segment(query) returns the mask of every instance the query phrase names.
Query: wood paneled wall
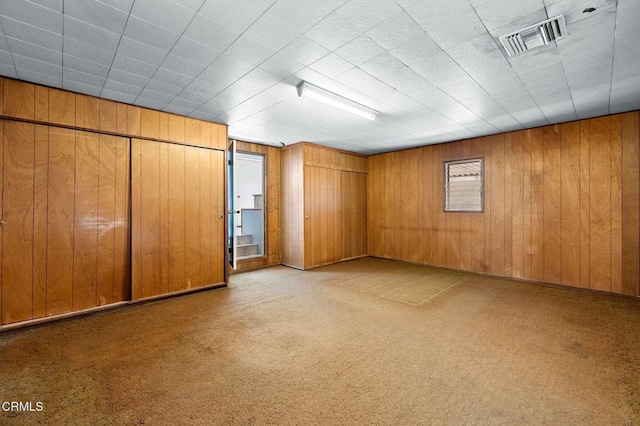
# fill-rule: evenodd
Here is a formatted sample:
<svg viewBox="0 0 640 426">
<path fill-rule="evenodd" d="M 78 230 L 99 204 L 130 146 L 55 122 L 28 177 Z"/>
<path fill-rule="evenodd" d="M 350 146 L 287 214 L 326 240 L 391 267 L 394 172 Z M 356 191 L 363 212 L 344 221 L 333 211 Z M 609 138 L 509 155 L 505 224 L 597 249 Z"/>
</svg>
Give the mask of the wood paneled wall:
<svg viewBox="0 0 640 426">
<path fill-rule="evenodd" d="M 266 240 L 264 257 L 241 260 L 237 260 L 237 271 L 252 269 L 270 265 L 275 265 L 280 264 L 281 255 L 280 257 L 281 244 L 280 239 L 281 233 L 280 210 L 281 187 L 280 168 L 280 148 L 240 141 L 237 141 L 236 149 L 240 152 L 246 152 L 260 154 L 265 156 L 266 179 L 265 182 L 265 200 L 266 216 L 265 232 Z"/>
<path fill-rule="evenodd" d="M 368 247 L 370 255 L 472 271 L 638 296 L 640 292 L 639 255 L 639 112 L 616 115 L 377 155 L 369 157 L 369 206 Z M 444 180 L 443 161 L 484 156 L 484 213 L 444 213 Z"/>
<path fill-rule="evenodd" d="M 217 150 L 135 139 L 132 142 L 132 297 L 136 300 L 212 285 L 224 283 L 224 226 L 225 222 L 224 199 L 224 153 Z"/>
<path fill-rule="evenodd" d="M 0 120 L 2 146 L 0 150 L 0 185 L 3 195 L 1 217 L 7 225 L 0 229 L 1 244 L 0 287 L 1 299 L 0 308 L 2 324 L 85 309 L 125 300 L 129 297 L 129 270 L 130 254 L 128 228 L 129 206 L 128 199 L 129 140 L 125 138 L 12 121 Z"/>
<path fill-rule="evenodd" d="M 101 133 L 143 138 L 226 150 L 227 138 L 227 126 L 172 114 L 148 109 L 57 89 L 45 87 L 21 81 L 0 77 L 0 117 L 11 118 L 81 129 L 97 131 Z"/>
<path fill-rule="evenodd" d="M 282 263 L 298 268 L 306 269 L 366 255 L 366 172 L 367 168 L 366 157 L 357 154 L 340 151 L 307 143 L 301 143 L 282 149 L 282 236 L 283 246 Z"/>
<path fill-rule="evenodd" d="M 286 265 L 302 268 L 304 263 L 304 147 L 301 143 L 281 149 L 281 179 L 282 183 L 281 192 L 281 262 Z"/>
</svg>

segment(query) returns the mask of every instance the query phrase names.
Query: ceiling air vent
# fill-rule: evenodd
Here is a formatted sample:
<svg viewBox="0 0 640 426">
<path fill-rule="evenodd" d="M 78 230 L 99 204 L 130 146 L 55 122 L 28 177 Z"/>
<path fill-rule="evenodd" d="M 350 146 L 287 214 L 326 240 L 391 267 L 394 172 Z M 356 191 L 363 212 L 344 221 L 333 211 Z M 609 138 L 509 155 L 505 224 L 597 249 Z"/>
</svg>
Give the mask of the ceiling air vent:
<svg viewBox="0 0 640 426">
<path fill-rule="evenodd" d="M 509 56 L 514 56 L 534 48 L 546 45 L 553 41 L 563 38 L 567 35 L 566 24 L 563 14 L 517 31 L 500 37 L 500 40 Z"/>
</svg>

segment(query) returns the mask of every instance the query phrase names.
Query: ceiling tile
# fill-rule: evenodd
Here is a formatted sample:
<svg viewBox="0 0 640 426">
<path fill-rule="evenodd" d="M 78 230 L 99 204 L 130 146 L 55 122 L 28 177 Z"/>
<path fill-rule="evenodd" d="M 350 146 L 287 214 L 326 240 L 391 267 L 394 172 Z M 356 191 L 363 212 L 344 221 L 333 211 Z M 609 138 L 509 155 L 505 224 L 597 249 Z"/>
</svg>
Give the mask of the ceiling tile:
<svg viewBox="0 0 640 426">
<path fill-rule="evenodd" d="M 425 33 L 395 47 L 390 52 L 400 60 L 409 66 L 442 52 L 442 50 L 438 44 Z"/>
<path fill-rule="evenodd" d="M 100 2 L 127 13 L 129 13 L 131 10 L 134 0 L 99 0 Z M 58 1 L 62 2 L 62 0 L 44 0 L 47 1 Z"/>
<path fill-rule="evenodd" d="M 120 39 L 120 35 L 97 27 L 67 16 L 64 17 L 64 35 L 69 38 L 77 40 L 102 49 L 113 51 L 117 49 Z"/>
<path fill-rule="evenodd" d="M 361 35 L 361 31 L 357 30 L 353 25 L 335 12 L 334 12 L 311 28 L 305 34 L 308 38 L 314 41 L 331 51 L 335 50 L 353 40 Z"/>
<path fill-rule="evenodd" d="M 61 65 L 42 61 L 19 55 L 15 54 L 11 54 L 16 68 L 20 69 L 27 70 L 56 77 L 62 77 L 62 69 Z"/>
<path fill-rule="evenodd" d="M 309 68 L 324 75 L 328 77 L 334 77 L 339 75 L 345 72 L 354 67 L 354 65 L 341 58 L 341 57 L 333 53 L 329 53 L 329 54 L 310 65 Z"/>
<path fill-rule="evenodd" d="M 169 53 L 161 65 L 163 68 L 186 75 L 192 77 L 196 77 L 206 68 L 205 64 L 195 62 L 174 54 L 173 53 Z"/>
<path fill-rule="evenodd" d="M 105 77 L 98 76 L 78 71 L 72 69 L 64 68 L 62 73 L 63 79 L 69 82 L 75 82 L 86 85 L 96 87 L 102 88 L 106 79 Z"/>
<path fill-rule="evenodd" d="M 63 89 L 92 96 L 99 97 L 102 92 L 102 87 L 99 87 L 81 83 L 81 82 L 74 80 L 68 80 L 64 79 L 62 83 L 62 87 Z"/>
<path fill-rule="evenodd" d="M 132 39 L 144 44 L 155 47 L 161 50 L 168 51 L 174 46 L 180 36 L 179 34 L 168 30 L 164 28 L 138 18 L 131 16 L 128 21 L 124 33 L 124 37 Z"/>
<path fill-rule="evenodd" d="M 154 47 L 123 36 L 118 47 L 117 54 L 138 60 L 158 67 L 163 61 L 167 55 L 166 51 Z"/>
<path fill-rule="evenodd" d="M 294 29 L 291 25 L 272 16 L 268 13 L 264 13 L 242 36 L 246 37 L 276 51 L 281 49 L 299 36 L 300 32 Z"/>
<path fill-rule="evenodd" d="M 152 77 L 155 73 L 159 67 L 119 54 L 117 54 L 113 60 L 112 67 L 119 70 L 125 71 L 145 77 Z"/>
<path fill-rule="evenodd" d="M 184 7 L 177 3 L 170 0 L 136 0 L 131 11 L 131 15 L 178 34 L 182 34 L 187 26 L 195 15 L 194 11 Z"/>
<path fill-rule="evenodd" d="M 122 82 L 109 79 L 105 83 L 103 90 L 107 91 L 118 92 L 135 97 L 141 92 L 142 88 L 141 86 L 136 86 L 132 85 Z"/>
<path fill-rule="evenodd" d="M 198 14 L 184 32 L 183 36 L 187 37 L 193 40 L 201 43 L 216 51 L 222 51 L 228 47 L 241 33 L 232 29 L 220 25 L 208 19 L 202 15 Z"/>
<path fill-rule="evenodd" d="M 335 51 L 337 55 L 356 66 L 360 65 L 385 52 L 385 49 L 372 40 L 367 35 L 362 35 L 341 47 Z"/>
<path fill-rule="evenodd" d="M 179 94 L 184 88 L 184 86 L 180 86 L 170 83 L 162 81 L 154 77 L 149 81 L 145 87 L 144 91 L 149 90 L 173 97 Z"/>
<path fill-rule="evenodd" d="M 275 50 L 267 47 L 244 36 L 240 36 L 222 55 L 224 57 L 241 60 L 252 65 L 256 66 L 260 64 L 275 53 Z"/>
<path fill-rule="evenodd" d="M 207 0 L 199 11 L 200 14 L 222 26 L 234 29 L 239 34 L 245 31 L 265 10 L 245 0 Z"/>
<path fill-rule="evenodd" d="M 329 50 L 307 37 L 303 35 L 297 38 L 279 52 L 284 55 L 303 65 L 307 66 L 328 54 Z"/>
<path fill-rule="evenodd" d="M 18 40 L 58 51 L 62 49 L 62 38 L 61 33 L 54 33 L 17 21 L 7 18 L 0 18 L 0 24 L 6 37 L 14 38 Z"/>
<path fill-rule="evenodd" d="M 332 12 L 331 8 L 326 6 L 323 1 L 312 0 L 301 2 L 297 0 L 279 0 L 270 7 L 267 13 L 278 19 L 279 21 L 287 23 L 288 26 L 296 31 L 303 32 L 307 30 L 327 16 Z"/>
<path fill-rule="evenodd" d="M 3 1 L 0 10 L 0 21 L 4 27 L 7 18 L 56 34 L 62 34 L 62 14 L 53 10 L 25 0 L 11 0 L 9 1 Z"/>
<path fill-rule="evenodd" d="M 52 87 L 61 87 L 62 83 L 61 76 L 56 75 L 54 76 L 37 72 L 30 69 L 25 69 L 17 67 L 16 70 L 17 74 L 17 78 L 34 83 Z"/>
<path fill-rule="evenodd" d="M 63 55 L 64 67 L 65 70 L 74 70 L 93 75 L 94 76 L 105 78 L 108 74 L 109 68 L 100 64 L 93 62 L 87 61 L 83 59 L 67 54 Z"/>
<path fill-rule="evenodd" d="M 536 12 L 540 12 L 544 13 L 545 7 L 543 0 L 518 0 L 518 7 L 513 7 L 512 0 L 491 0 L 475 7 L 476 12 L 486 28 L 490 31 L 503 27 L 507 24 L 520 19 Z M 530 23 L 535 24 L 536 22 Z"/>
<path fill-rule="evenodd" d="M 64 40 L 63 53 L 73 56 L 84 59 L 88 61 L 97 63 L 104 66 L 110 67 L 114 57 L 114 52 L 112 51 L 101 49 L 71 38 L 65 37 Z M 120 46 L 122 48 L 122 42 Z"/>
<path fill-rule="evenodd" d="M 301 70 L 305 66 L 279 53 L 277 53 L 271 57 L 261 64 L 260 63 L 260 68 L 280 76 L 284 78 Z"/>
<path fill-rule="evenodd" d="M 28 0 L 31 2 L 50 9 L 55 11 L 59 13 L 62 13 L 63 9 L 63 0 Z"/>
<path fill-rule="evenodd" d="M 128 104 L 133 104 L 138 94 L 133 95 L 114 90 L 107 89 L 103 89 L 102 92 L 101 97 Z"/>
<path fill-rule="evenodd" d="M 372 8 L 370 0 L 350 0 L 336 10 L 338 14 L 354 26 L 358 30 L 362 32 L 366 32 L 386 20 L 391 16 L 398 14 L 402 9 L 392 0 L 376 0 L 376 6 Z"/>
<path fill-rule="evenodd" d="M 6 41 L 8 47 L 12 53 L 55 64 L 61 66 L 62 64 L 62 56 L 59 50 L 54 50 L 29 43 L 26 43 L 16 39 L 8 38 Z"/>
<path fill-rule="evenodd" d="M 211 64 L 218 56 L 223 51 L 221 50 L 217 51 L 207 46 L 185 37 L 180 37 L 171 51 L 172 53 L 187 59 L 206 65 Z"/>
<path fill-rule="evenodd" d="M 147 83 L 149 81 L 149 77 L 142 76 L 113 68 L 112 67 L 108 75 L 108 79 L 114 81 L 128 84 L 134 86 L 140 87 L 144 87 Z"/>
<path fill-rule="evenodd" d="M 0 62 L 0 75 L 13 78 L 18 78 L 17 72 L 14 65 L 13 64 L 9 65 L 4 64 Z"/>
<path fill-rule="evenodd" d="M 403 10 L 370 30 L 366 34 L 378 44 L 388 50 L 392 49 L 409 41 L 417 37 L 425 35 L 424 30 L 410 17 L 404 12 Z"/>
<path fill-rule="evenodd" d="M 64 13 L 68 16 L 117 34 L 122 34 L 128 17 L 127 13 L 95 0 L 65 0 L 64 5 Z"/>
<path fill-rule="evenodd" d="M 446 49 L 457 45 L 483 34 L 486 30 L 475 11 L 470 5 L 467 0 L 452 0 L 445 2 L 432 4 L 426 8 L 422 2 L 415 3 L 405 9 L 406 11 L 427 33 L 441 48 Z"/>
</svg>

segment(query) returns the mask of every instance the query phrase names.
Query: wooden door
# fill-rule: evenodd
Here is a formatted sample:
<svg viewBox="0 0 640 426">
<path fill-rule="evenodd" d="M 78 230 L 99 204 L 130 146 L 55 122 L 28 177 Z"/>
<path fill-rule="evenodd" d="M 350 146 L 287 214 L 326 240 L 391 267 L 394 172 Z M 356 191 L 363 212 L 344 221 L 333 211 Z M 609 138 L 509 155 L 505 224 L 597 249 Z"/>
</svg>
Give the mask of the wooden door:
<svg viewBox="0 0 640 426">
<path fill-rule="evenodd" d="M 7 224 L 0 229 L 0 257 L 1 261 L 0 282 L 0 317 L 3 324 L 85 309 L 129 299 L 128 190 L 129 162 L 129 141 L 125 138 L 9 121 L 0 122 L 2 132 L 0 154 L 0 170 L 2 194 L 2 220 Z"/>
<path fill-rule="evenodd" d="M 152 297 L 224 282 L 224 153 L 217 150 L 134 139 L 132 145 L 132 289 L 134 300 Z"/>
<path fill-rule="evenodd" d="M 349 259 L 366 255 L 366 174 L 342 171 L 340 175 L 340 189 L 341 231 L 342 259 Z"/>
</svg>

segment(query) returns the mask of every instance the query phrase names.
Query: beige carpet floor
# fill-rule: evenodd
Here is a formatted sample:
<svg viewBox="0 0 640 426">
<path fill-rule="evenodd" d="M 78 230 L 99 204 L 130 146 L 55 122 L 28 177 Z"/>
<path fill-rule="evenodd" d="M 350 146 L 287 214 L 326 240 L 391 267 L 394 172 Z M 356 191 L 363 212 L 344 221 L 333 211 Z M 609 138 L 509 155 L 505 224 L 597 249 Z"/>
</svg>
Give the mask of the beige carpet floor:
<svg viewBox="0 0 640 426">
<path fill-rule="evenodd" d="M 0 334 L 0 400 L 43 402 L 43 412 L 0 412 L 0 425 L 44 424 L 249 425 L 390 425 L 537 424 L 560 425 L 640 425 L 640 300 L 595 293 L 509 281 L 379 259 L 367 258 L 303 272 L 280 266 L 232 276 L 230 287 L 150 303 Z"/>
</svg>

